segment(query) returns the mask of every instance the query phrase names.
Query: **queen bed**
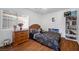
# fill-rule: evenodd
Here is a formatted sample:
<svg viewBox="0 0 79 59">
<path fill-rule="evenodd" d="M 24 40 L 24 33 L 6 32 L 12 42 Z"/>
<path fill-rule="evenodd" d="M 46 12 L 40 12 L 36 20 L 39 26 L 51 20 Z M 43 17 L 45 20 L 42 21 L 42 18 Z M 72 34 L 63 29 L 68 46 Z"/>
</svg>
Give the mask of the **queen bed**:
<svg viewBox="0 0 79 59">
<path fill-rule="evenodd" d="M 60 46 L 59 48 L 59 43 L 61 36 L 59 33 L 55 32 L 51 32 L 42 30 L 41 26 L 37 24 L 34 24 L 29 27 L 30 38 L 31 38 L 36 41 L 40 43 L 53 49 L 56 51 L 60 51 L 59 50 Z"/>
</svg>

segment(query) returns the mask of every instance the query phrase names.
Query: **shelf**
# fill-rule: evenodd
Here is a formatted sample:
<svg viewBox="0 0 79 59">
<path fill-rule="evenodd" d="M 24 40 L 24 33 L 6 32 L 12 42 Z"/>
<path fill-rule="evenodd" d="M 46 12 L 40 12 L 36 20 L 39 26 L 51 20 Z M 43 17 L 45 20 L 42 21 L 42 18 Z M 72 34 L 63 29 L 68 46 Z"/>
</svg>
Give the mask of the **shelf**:
<svg viewBox="0 0 79 59">
<path fill-rule="evenodd" d="M 66 36 L 75 37 L 76 37 L 76 35 L 70 34 L 66 34 Z"/>
<path fill-rule="evenodd" d="M 77 13 L 74 11 L 72 11 L 70 12 L 74 15 L 73 12 L 75 13 L 75 16 L 70 15 L 68 16 L 66 16 L 66 35 L 67 37 L 76 39 L 77 34 L 76 36 L 77 32 L 77 15 L 76 17 Z"/>
</svg>

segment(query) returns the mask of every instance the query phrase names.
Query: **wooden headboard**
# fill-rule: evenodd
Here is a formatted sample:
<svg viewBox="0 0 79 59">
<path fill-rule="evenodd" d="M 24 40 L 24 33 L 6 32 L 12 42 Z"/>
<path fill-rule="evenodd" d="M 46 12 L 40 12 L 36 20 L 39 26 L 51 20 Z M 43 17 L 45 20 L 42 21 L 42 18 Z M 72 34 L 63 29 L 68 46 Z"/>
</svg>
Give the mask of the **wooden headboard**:
<svg viewBox="0 0 79 59">
<path fill-rule="evenodd" d="M 42 27 L 38 24 L 34 24 L 30 26 L 29 29 L 38 29 Z"/>
</svg>

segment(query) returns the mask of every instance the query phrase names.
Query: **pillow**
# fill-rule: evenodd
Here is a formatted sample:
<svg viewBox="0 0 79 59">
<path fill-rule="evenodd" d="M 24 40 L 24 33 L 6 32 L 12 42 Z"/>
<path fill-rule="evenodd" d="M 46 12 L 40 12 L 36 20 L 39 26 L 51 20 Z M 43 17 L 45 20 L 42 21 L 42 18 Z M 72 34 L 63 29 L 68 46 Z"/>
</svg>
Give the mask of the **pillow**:
<svg viewBox="0 0 79 59">
<path fill-rule="evenodd" d="M 59 34 L 59 29 L 50 29 L 49 27 L 49 31 L 52 32 L 58 32 Z"/>
<path fill-rule="evenodd" d="M 35 34 L 36 33 L 40 33 L 40 29 L 30 29 L 30 33 Z"/>
</svg>

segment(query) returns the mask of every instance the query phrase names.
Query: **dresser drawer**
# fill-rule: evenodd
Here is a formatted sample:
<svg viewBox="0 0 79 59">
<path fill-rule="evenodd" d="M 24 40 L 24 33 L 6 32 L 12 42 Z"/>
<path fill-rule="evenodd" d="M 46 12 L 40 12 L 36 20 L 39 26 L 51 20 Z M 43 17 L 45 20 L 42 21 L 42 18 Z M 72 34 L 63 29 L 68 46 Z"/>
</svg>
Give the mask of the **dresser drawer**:
<svg viewBox="0 0 79 59">
<path fill-rule="evenodd" d="M 14 39 L 13 40 L 15 45 L 17 45 L 25 41 L 27 41 L 29 36 L 28 31 L 18 31 L 14 32 L 14 37 L 13 35 Z"/>
<path fill-rule="evenodd" d="M 29 38 L 29 35 L 18 35 L 14 37 L 14 39 L 25 38 Z"/>
<path fill-rule="evenodd" d="M 15 35 L 26 35 L 28 33 L 26 32 L 15 32 Z"/>
<path fill-rule="evenodd" d="M 19 37 L 14 39 L 16 40 L 14 41 L 18 41 L 27 40 L 29 38 L 23 37 L 21 38 Z"/>
<path fill-rule="evenodd" d="M 25 34 L 21 35 L 15 35 L 15 37 L 27 37 L 28 35 L 29 34 Z"/>
</svg>

